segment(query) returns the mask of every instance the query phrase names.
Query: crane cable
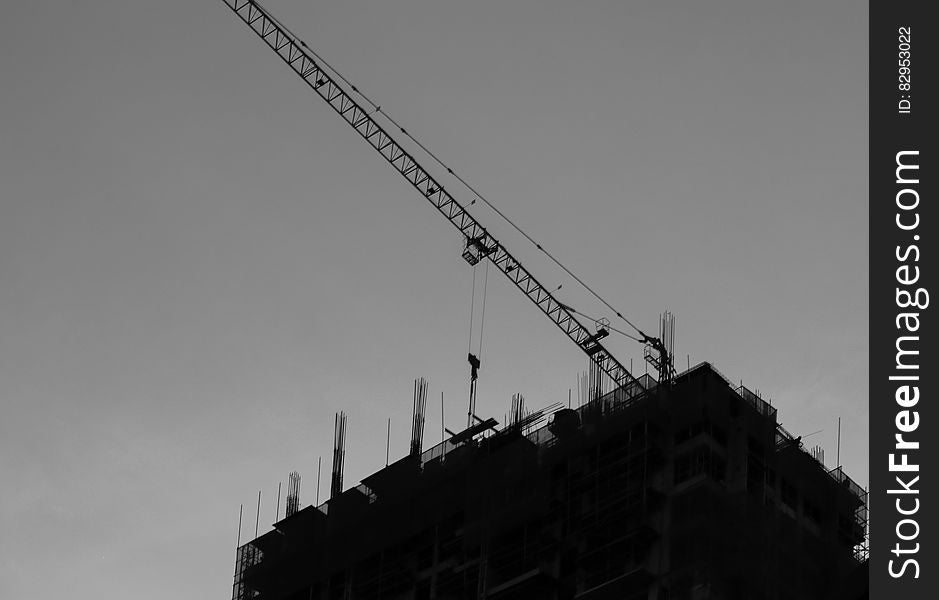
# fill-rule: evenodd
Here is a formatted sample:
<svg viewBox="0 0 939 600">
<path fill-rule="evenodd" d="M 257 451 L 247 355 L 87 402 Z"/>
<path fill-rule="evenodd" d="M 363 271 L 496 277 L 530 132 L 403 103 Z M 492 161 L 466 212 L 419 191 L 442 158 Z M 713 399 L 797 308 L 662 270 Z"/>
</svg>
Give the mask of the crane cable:
<svg viewBox="0 0 939 600">
<path fill-rule="evenodd" d="M 474 319 L 475 299 L 476 269 L 476 264 L 473 268 L 471 299 L 470 314 L 469 326 L 468 345 L 468 354 L 470 354 L 472 350 L 472 340 Z"/>
<path fill-rule="evenodd" d="M 484 277 L 482 297 L 481 317 L 477 358 L 481 360 L 482 356 L 483 340 L 483 335 L 485 322 L 486 302 L 487 298 L 488 278 L 489 262 L 487 261 L 484 268 Z"/>
<path fill-rule="evenodd" d="M 253 0 L 254 4 L 264 13 L 266 17 L 275 23 L 285 31 L 324 66 L 351 88 L 354 92 L 373 108 L 373 114 L 380 113 L 403 134 L 410 139 L 437 163 L 498 215 L 586 290 L 638 333 L 643 339 L 632 338 L 643 343 L 650 340 L 648 336 L 578 276 L 556 258 L 497 207 L 442 161 L 422 143 L 405 129 L 377 104 L 361 91 L 321 56 L 312 49 L 298 36 L 284 24 L 273 16 L 259 1 Z"/>
<path fill-rule="evenodd" d="M 486 262 L 484 268 L 484 274 L 482 291 L 481 308 L 478 343 L 478 349 L 475 355 L 480 361 L 482 356 L 483 340 L 488 284 L 488 277 L 489 263 Z M 472 352 L 472 340 L 474 329 L 474 316 L 476 293 L 475 294 L 476 282 L 476 274 L 478 263 L 473 268 L 469 330 L 468 349 L 468 353 Z"/>
<path fill-rule="evenodd" d="M 620 329 L 613 327 L 613 326 L 604 324 L 603 327 L 640 343 L 646 342 L 645 340 L 637 337 Z M 581 316 L 592 321 L 596 324 L 600 325 L 601 321 L 579 311 L 568 305 L 564 305 L 568 311 Z"/>
</svg>

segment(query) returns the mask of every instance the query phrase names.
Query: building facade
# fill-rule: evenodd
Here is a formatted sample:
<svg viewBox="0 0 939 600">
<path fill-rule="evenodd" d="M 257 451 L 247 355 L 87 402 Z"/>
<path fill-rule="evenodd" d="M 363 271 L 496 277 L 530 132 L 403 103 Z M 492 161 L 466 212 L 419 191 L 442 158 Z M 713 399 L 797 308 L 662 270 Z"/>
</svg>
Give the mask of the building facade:
<svg viewBox="0 0 939 600">
<path fill-rule="evenodd" d="M 516 426 L 459 434 L 431 449 L 395 462 L 320 506 L 304 508 L 275 524 L 272 530 L 237 548 L 233 599 L 288 600 L 467 600 L 486 599 L 774 600 L 839 598 L 866 560 L 866 493 L 838 468 L 829 470 L 778 424 L 776 410 L 744 387 L 732 385 L 706 362 L 678 376 L 672 385 L 658 386 L 646 376 L 633 391 L 617 390 L 576 408 L 557 410 L 543 428 Z"/>
</svg>

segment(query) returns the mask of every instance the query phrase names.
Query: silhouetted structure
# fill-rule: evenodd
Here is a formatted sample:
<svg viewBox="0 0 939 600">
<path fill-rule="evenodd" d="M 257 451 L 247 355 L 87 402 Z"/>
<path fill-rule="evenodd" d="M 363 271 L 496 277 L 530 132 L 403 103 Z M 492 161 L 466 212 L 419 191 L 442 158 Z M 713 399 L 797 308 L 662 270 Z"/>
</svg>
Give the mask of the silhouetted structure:
<svg viewBox="0 0 939 600">
<path fill-rule="evenodd" d="M 474 436 L 458 434 L 421 454 L 410 454 L 318 507 L 307 507 L 275 524 L 274 529 L 237 549 L 234 600 L 414 599 L 744 599 L 749 600 L 859 598 L 866 588 L 846 594 L 845 581 L 859 582 L 865 566 L 866 493 L 838 468 L 829 471 L 777 423 L 775 409 L 744 387 L 736 387 L 706 363 L 677 376 L 672 386 L 657 386 L 649 376 L 639 380 L 640 389 L 614 391 L 575 409 L 556 410 L 549 425 L 483 430 Z"/>
</svg>

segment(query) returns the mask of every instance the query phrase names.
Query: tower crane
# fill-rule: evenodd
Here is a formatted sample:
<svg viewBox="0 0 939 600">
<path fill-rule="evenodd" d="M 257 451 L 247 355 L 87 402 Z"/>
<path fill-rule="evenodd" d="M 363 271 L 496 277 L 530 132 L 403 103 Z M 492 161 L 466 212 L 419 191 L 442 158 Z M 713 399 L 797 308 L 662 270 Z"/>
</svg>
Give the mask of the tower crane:
<svg viewBox="0 0 939 600">
<path fill-rule="evenodd" d="M 583 351 L 596 366 L 612 380 L 615 389 L 626 388 L 628 397 L 642 389 L 637 380 L 600 342 L 611 333 L 603 324 L 592 333 L 576 318 L 574 309 L 558 301 L 550 290 L 544 286 L 496 239 L 372 116 L 336 79 L 342 79 L 324 69 L 325 63 L 302 41 L 255 0 L 222 0 L 226 5 L 264 42 L 318 95 L 449 221 L 464 237 L 463 259 L 472 266 L 487 259 L 573 342 Z M 659 371 L 659 381 L 670 381 L 674 371 L 669 351 L 660 339 L 641 334 L 648 349 L 656 359 L 653 363 Z M 473 403 L 477 373 L 480 366 L 479 358 L 470 353 L 468 357 L 471 367 L 471 407 Z M 343 79 L 344 83 L 357 93 L 357 89 Z M 400 128 L 402 134 L 408 135 L 406 130 Z"/>
</svg>

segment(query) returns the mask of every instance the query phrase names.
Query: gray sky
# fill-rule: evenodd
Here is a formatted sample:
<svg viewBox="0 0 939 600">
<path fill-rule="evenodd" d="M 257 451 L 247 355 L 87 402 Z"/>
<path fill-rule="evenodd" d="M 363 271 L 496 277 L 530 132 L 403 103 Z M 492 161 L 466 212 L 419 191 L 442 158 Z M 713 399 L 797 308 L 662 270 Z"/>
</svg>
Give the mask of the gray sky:
<svg viewBox="0 0 939 600">
<path fill-rule="evenodd" d="M 252 536 L 257 489 L 262 489 L 261 528 L 273 521 L 277 482 L 295 468 L 303 473 L 302 505 L 314 501 L 317 455 L 328 471 L 334 411 L 348 411 L 347 485 L 383 466 L 386 418 L 392 416 L 392 455 L 406 453 L 413 378 L 430 380 L 427 444 L 439 441 L 439 394 L 444 391 L 451 430 L 465 419 L 471 269 L 461 260 L 460 236 L 219 2 L 32 1 L 5 6 L 6 34 L 0 38 L 0 453 L 0 598 L 225 598 L 230 593 L 239 503 Z M 867 484 L 867 6 L 857 2 L 509 2 L 268 0 L 266 6 L 636 323 L 654 331 L 661 310 L 676 312 L 678 365 L 705 360 L 772 399 L 786 428 L 822 446 L 834 467 L 836 418 L 843 417 L 841 463 L 860 484 Z M 478 413 L 501 418 L 518 391 L 532 408 L 565 399 L 587 361 L 572 344 L 493 269 L 489 279 Z M 489 211 L 479 209 L 477 217 L 548 286 L 563 284 L 560 299 L 587 313 L 610 316 Z M 613 342 L 614 354 L 643 371 L 639 344 Z"/>
</svg>

